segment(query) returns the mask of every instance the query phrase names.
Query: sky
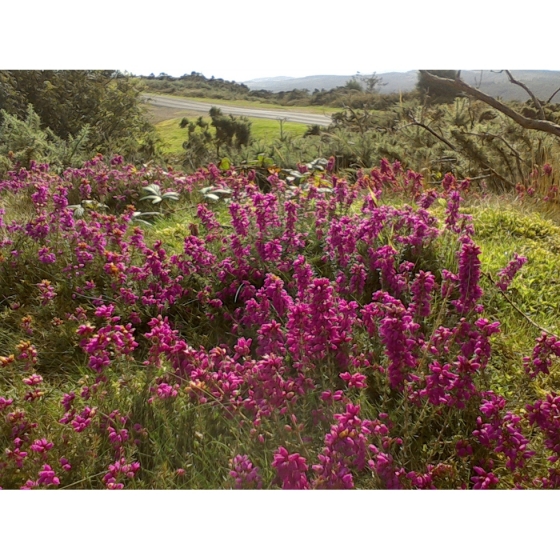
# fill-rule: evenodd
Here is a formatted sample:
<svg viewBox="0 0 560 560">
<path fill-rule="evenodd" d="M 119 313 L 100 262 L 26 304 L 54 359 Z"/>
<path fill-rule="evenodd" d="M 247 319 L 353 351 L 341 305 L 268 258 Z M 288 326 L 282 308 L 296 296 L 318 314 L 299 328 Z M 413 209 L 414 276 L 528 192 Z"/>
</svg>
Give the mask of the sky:
<svg viewBox="0 0 560 560">
<path fill-rule="evenodd" d="M 523 69 L 560 70 L 555 34 L 547 22 L 558 21 L 560 5 L 548 5 L 542 18 L 528 19 L 526 14 L 516 15 L 495 0 L 470 0 L 468 4 L 437 0 L 405 0 L 383 3 L 376 0 L 347 0 L 335 3 L 295 0 L 270 3 L 254 0 L 221 1 L 163 0 L 149 4 L 144 2 L 128 3 L 104 0 L 80 4 L 63 0 L 42 1 L 30 0 L 23 11 L 22 4 L 10 3 L 2 7 L 2 20 L 11 24 L 2 26 L 0 37 L 0 69 L 116 69 L 142 75 L 165 73 L 176 76 L 193 72 L 239 82 L 256 78 L 280 76 L 300 77 L 319 74 L 352 75 L 423 69 Z"/>
</svg>

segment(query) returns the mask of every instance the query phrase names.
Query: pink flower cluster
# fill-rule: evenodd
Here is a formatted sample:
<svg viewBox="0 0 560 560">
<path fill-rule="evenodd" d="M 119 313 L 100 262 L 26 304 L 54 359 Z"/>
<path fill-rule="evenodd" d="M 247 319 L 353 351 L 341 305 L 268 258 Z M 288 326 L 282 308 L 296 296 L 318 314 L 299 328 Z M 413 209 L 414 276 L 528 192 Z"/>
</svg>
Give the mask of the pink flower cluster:
<svg viewBox="0 0 560 560">
<path fill-rule="evenodd" d="M 0 365 L 10 383 L 1 386 L 0 411 L 6 450 L 0 464 L 0 481 L 27 488 L 64 486 L 88 459 L 94 465 L 104 460 L 98 483 L 116 490 L 150 477 L 150 468 L 139 468 L 152 441 L 145 423 L 167 414 L 171 426 L 184 413 L 211 414 L 240 428 L 250 439 L 249 455 L 236 453 L 239 446 L 232 441 L 223 479 L 236 488 L 355 488 L 363 484 L 386 488 L 495 487 L 510 479 L 527 485 L 526 472 L 537 452 L 530 430 L 541 432 L 551 464 L 560 457 L 557 395 L 553 393 L 526 407 L 527 414 L 487 388 L 493 338 L 501 325 L 484 317 L 481 258 L 469 218 L 460 213 L 460 204 L 469 184 L 446 174 L 440 190 L 424 189 L 421 175 L 384 160 L 372 172 L 358 171 L 354 182 L 332 175 L 332 160 L 325 171 L 292 189 L 276 175 L 270 176 L 271 191 L 263 194 L 248 176 L 233 169 L 223 173 L 212 165 L 188 177 L 158 168 L 134 169 L 115 157 L 108 166 L 101 157 L 56 177 L 40 166 L 12 171 L 0 185 L 0 193 L 30 194 L 33 216 L 1 224 L 0 266 L 15 277 L 25 272 L 30 253 L 40 261 L 44 279 L 9 308 L 19 319 L 13 323 L 28 336 Z M 162 238 L 149 244 L 134 220 L 141 188 L 150 184 L 192 195 L 208 184 L 230 191 L 229 225 L 204 203 L 195 203 L 192 222 L 176 250 Z M 25 314 L 38 301 L 42 315 L 72 338 L 90 372 L 60 388 L 53 373 L 45 370 L 39 358 L 51 351 L 38 333 L 36 318 Z M 531 378 L 550 372 L 553 356 L 560 356 L 560 342 L 552 335 L 542 334 L 525 366 Z M 433 266 L 441 238 L 459 243 L 455 263 L 445 271 Z M 48 431 L 27 411 L 44 404 L 59 412 L 57 430 Z M 498 288 L 505 290 L 526 259 L 517 255 L 499 275 Z M 382 203 L 385 191 L 408 193 L 411 204 L 397 208 Z M 428 210 L 438 196 L 446 199 L 446 215 L 442 225 Z M 534 484 L 551 488 L 560 481 L 560 473 L 553 467 Z M 69 200 L 102 200 L 97 207 L 73 213 Z M 15 250 L 23 236 L 31 249 Z M 359 200 L 361 212 L 351 211 Z"/>
</svg>

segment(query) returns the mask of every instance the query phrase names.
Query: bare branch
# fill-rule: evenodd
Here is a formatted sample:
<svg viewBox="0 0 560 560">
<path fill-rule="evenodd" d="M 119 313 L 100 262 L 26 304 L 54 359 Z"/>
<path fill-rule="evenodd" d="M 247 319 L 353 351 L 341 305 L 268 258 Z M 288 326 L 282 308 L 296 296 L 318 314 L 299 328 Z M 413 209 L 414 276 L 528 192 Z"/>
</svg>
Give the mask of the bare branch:
<svg viewBox="0 0 560 560">
<path fill-rule="evenodd" d="M 486 166 L 486 170 L 482 170 L 485 171 L 487 170 L 491 172 L 491 174 L 498 178 L 499 180 L 505 183 L 511 187 L 515 188 L 515 183 L 506 178 L 495 170 L 495 169 L 489 166 Z"/>
<path fill-rule="evenodd" d="M 480 176 L 472 177 L 468 177 L 468 178 L 471 182 L 488 178 L 493 176 L 491 173 L 490 174 L 478 175 Z M 441 185 L 441 181 L 428 181 L 427 184 L 430 185 Z"/>
<path fill-rule="evenodd" d="M 515 304 L 507 295 L 503 290 L 499 289 L 500 293 L 513 308 L 520 314 L 532 325 L 536 328 L 545 333 L 552 336 L 557 337 L 556 334 L 546 329 L 534 321 Z M 493 285 L 497 287 L 496 283 L 492 277 L 490 273 L 481 273 L 488 278 L 492 283 Z"/>
<path fill-rule="evenodd" d="M 549 104 L 557 93 L 560 91 L 560 86 L 549 98 L 546 103 Z"/>
<path fill-rule="evenodd" d="M 418 126 L 428 131 L 438 139 L 445 144 L 454 151 L 458 150 L 447 140 L 437 133 L 432 129 L 428 126 L 416 120 L 411 111 L 407 114 L 411 120 L 411 124 Z"/>
<path fill-rule="evenodd" d="M 533 119 L 525 117 L 498 100 L 470 86 L 461 80 L 442 78 L 433 75 L 428 72 L 424 72 L 427 79 L 433 82 L 441 85 L 445 85 L 456 91 L 466 93 L 484 102 L 507 116 L 524 128 L 528 129 L 537 130 L 551 134 L 560 138 L 560 126 L 550 121 L 546 120 Z"/>
<path fill-rule="evenodd" d="M 546 120 L 543 108 L 540 102 L 528 87 L 523 83 L 513 78 L 512 74 L 507 69 L 505 71 L 511 83 L 519 86 L 523 89 L 528 93 L 539 112 L 540 119 Z"/>
</svg>

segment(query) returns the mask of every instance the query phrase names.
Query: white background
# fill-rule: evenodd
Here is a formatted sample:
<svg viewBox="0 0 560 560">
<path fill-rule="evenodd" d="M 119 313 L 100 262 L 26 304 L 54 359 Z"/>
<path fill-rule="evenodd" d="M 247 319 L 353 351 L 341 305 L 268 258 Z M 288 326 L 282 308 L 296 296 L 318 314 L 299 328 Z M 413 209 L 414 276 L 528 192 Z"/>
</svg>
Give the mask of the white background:
<svg viewBox="0 0 560 560">
<path fill-rule="evenodd" d="M 104 0 L 80 3 L 66 0 L 3 2 L 0 12 L 0 69 L 116 69 L 142 75 L 165 73 L 178 76 L 195 71 L 211 77 L 240 81 L 261 77 L 285 76 L 298 77 L 321 74 L 353 75 L 422 69 L 528 69 L 559 70 L 557 23 L 560 19 L 560 3 L 518 4 L 484 0 L 457 2 L 446 0 L 408 0 L 380 2 L 376 0 L 345 0 L 341 2 L 294 0 L 267 2 L 252 0 L 223 1 L 209 0 L 159 0 L 155 2 Z"/>
</svg>

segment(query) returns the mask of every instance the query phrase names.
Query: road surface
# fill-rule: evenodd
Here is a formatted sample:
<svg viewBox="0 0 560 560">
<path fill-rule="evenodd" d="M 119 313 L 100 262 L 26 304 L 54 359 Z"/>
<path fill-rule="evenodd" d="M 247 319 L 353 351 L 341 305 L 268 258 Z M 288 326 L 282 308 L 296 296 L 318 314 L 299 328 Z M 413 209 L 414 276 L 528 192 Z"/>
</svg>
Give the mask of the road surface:
<svg viewBox="0 0 560 560">
<path fill-rule="evenodd" d="M 299 113 L 290 111 L 249 108 L 203 102 L 193 101 L 181 98 L 174 98 L 149 94 L 142 95 L 144 101 L 153 105 L 200 112 L 207 113 L 213 106 L 221 109 L 224 114 L 231 114 L 237 116 L 242 116 L 275 120 L 283 119 L 288 122 L 296 122 L 311 125 L 329 126 L 332 122 L 330 117 L 317 114 Z"/>
</svg>

